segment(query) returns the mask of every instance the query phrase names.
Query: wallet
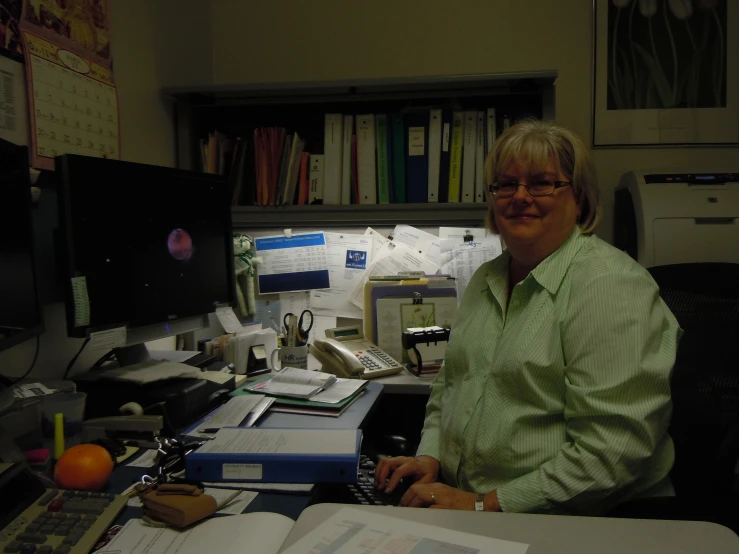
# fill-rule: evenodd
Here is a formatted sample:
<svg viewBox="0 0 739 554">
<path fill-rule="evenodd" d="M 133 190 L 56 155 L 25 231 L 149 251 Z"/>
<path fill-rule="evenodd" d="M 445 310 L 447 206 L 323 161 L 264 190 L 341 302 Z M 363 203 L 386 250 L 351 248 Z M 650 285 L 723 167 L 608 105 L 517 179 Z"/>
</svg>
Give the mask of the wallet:
<svg viewBox="0 0 739 554">
<path fill-rule="evenodd" d="M 211 496 L 204 494 L 204 490 L 194 485 L 178 484 L 164 484 L 145 494 L 141 498 L 147 515 L 175 527 L 185 527 L 216 512 L 218 507 L 216 500 Z"/>
</svg>

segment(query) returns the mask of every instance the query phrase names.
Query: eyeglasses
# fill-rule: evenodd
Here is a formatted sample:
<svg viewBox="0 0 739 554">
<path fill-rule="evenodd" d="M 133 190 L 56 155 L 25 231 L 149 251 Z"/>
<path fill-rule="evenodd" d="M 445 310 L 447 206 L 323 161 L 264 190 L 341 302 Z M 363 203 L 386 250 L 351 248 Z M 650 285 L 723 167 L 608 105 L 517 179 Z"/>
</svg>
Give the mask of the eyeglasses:
<svg viewBox="0 0 739 554">
<path fill-rule="evenodd" d="M 500 181 L 489 185 L 489 190 L 494 196 L 503 198 L 515 196 L 519 186 L 524 186 L 530 195 L 535 196 L 543 196 L 552 194 L 557 189 L 573 183 L 557 180 L 547 180 L 541 179 L 525 184 L 514 181 Z"/>
</svg>

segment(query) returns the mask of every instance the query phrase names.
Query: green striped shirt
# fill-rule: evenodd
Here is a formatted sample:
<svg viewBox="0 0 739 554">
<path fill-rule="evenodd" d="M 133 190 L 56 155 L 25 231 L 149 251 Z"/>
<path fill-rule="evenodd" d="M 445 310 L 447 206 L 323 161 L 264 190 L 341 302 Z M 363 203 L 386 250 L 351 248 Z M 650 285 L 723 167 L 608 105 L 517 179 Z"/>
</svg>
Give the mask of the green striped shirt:
<svg viewBox="0 0 739 554">
<path fill-rule="evenodd" d="M 577 227 L 567 241 L 515 286 L 508 305 L 508 266 L 510 257 L 507 252 L 480 267 L 466 289 L 441 371 L 433 383 L 418 453 L 440 459 L 444 483 L 466 490 L 483 493 L 496 489 L 502 510 L 509 512 L 599 513 L 664 481 L 674 462 L 673 443 L 667 432 L 671 411 L 669 380 L 681 331 L 673 315 L 661 299 L 656 284 L 646 270 L 627 255 L 594 236 L 583 235 Z"/>
</svg>

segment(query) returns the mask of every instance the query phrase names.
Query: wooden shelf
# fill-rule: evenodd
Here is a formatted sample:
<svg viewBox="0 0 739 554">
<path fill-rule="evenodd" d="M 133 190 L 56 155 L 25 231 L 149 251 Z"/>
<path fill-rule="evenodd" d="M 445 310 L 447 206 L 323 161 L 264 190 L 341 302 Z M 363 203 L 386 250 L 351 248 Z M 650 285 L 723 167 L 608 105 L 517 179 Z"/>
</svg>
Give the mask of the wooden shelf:
<svg viewBox="0 0 739 554">
<path fill-rule="evenodd" d="M 452 203 L 434 204 L 425 204 L 341 205 L 323 205 L 266 207 L 250 206 L 232 208 L 232 220 L 234 229 L 246 230 L 260 228 L 342 227 L 369 226 L 393 226 L 397 224 L 405 224 L 422 226 L 483 227 L 487 206 L 483 204 L 470 204 Z"/>
</svg>

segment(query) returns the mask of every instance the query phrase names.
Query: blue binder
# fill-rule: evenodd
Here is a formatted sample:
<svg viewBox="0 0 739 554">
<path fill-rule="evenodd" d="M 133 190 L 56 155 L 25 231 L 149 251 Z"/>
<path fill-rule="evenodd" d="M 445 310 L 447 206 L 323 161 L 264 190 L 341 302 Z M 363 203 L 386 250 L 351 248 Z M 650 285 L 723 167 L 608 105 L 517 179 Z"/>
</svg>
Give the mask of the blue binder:
<svg viewBox="0 0 739 554">
<path fill-rule="evenodd" d="M 191 480 L 222 482 L 237 481 L 279 483 L 354 483 L 357 479 L 362 433 L 359 429 L 354 430 L 336 429 L 324 430 L 310 429 L 291 430 L 248 428 L 226 428 L 217 433 L 238 434 L 239 443 L 257 443 L 269 435 L 276 436 L 284 432 L 298 431 L 305 436 L 314 433 L 329 434 L 356 433 L 354 452 L 335 454 L 319 454 L 307 452 L 290 453 L 258 452 L 229 452 L 227 447 L 221 447 L 216 451 L 202 451 L 206 446 L 189 454 L 185 459 L 186 477 Z"/>
<path fill-rule="evenodd" d="M 406 163 L 407 202 L 412 203 L 428 203 L 428 155 L 429 111 L 424 109 L 424 111 L 410 112 L 405 115 Z M 410 148 L 409 135 L 411 128 L 423 128 L 423 151 L 422 155 L 410 155 Z"/>
</svg>

